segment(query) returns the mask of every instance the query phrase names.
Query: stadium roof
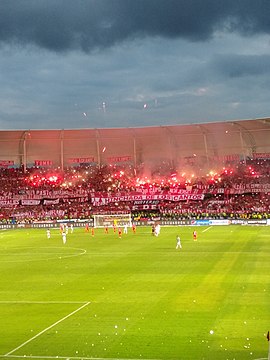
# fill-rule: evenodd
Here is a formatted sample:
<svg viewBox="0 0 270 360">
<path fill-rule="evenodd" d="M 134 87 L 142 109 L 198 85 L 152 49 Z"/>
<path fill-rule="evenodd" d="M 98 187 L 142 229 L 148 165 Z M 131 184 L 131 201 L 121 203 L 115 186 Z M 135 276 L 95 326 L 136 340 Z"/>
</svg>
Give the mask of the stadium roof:
<svg viewBox="0 0 270 360">
<path fill-rule="evenodd" d="M 81 163 L 95 163 L 99 165 L 114 163 L 129 162 L 135 166 L 142 164 L 150 166 L 168 161 L 173 167 L 188 161 L 201 163 L 208 164 L 214 161 L 238 158 L 245 158 L 257 156 L 262 153 L 265 158 L 270 154 L 270 118 L 232 121 L 186 125 L 131 128 L 84 129 L 62 130 L 20 130 L 0 131 L 0 163 L 10 162 L 17 166 L 32 166 L 36 164 L 63 168 L 69 165 Z"/>
</svg>

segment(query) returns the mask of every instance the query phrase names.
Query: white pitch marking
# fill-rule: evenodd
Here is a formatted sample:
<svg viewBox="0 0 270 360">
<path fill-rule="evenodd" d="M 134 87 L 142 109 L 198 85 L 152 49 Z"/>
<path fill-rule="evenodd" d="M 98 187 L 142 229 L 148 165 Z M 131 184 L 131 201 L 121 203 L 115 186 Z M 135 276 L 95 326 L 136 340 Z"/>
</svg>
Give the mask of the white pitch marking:
<svg viewBox="0 0 270 360">
<path fill-rule="evenodd" d="M 202 231 L 203 232 L 205 232 L 211 229 L 213 227 L 211 226 Z"/>
<path fill-rule="evenodd" d="M 68 249 L 79 250 L 83 252 L 81 252 L 76 254 L 60 253 L 43 253 L 41 254 L 41 258 L 37 257 L 37 258 L 18 260 L 20 259 L 12 260 L 0 260 L 3 262 L 27 262 L 51 260 L 54 260 L 56 255 L 57 256 L 61 255 L 61 259 L 80 256 L 86 254 L 86 249 L 76 248 L 71 248 L 71 247 Z M 46 247 L 42 247 L 39 249 L 63 249 L 59 247 L 54 247 L 50 248 Z M 26 253 L 22 254 L 16 254 L 16 256 L 34 255 L 32 254 L 34 253 Z M 0 254 L 0 256 L 5 256 L 7 255 L 14 256 L 14 253 L 6 253 L 8 254 L 2 253 L 4 254 Z M 25 248 L 26 249 L 37 249 L 33 247 L 22 247 L 21 249 Z M 43 255 L 47 256 L 49 257 L 42 258 Z M 15 249 L 19 249 L 17 248 L 12 248 Z M 4 250 L 2 249 L 0 248 L 0 250 Z"/>
<path fill-rule="evenodd" d="M 119 358 L 110 358 L 90 357 L 84 357 L 56 356 L 35 356 L 29 355 L 31 356 L 25 355 L 0 355 L 0 359 L 1 357 L 10 358 L 8 357 L 15 358 L 34 359 L 63 359 L 68 360 L 66 359 L 75 360 L 161 360 L 159 359 L 148 359 L 138 358 L 140 359 L 134 358 L 127 358 L 123 359 Z M 263 359 L 257 359 L 260 360 L 265 360 Z"/>
<path fill-rule="evenodd" d="M 83 301 L 22 301 L 24 300 L 20 301 L 6 301 L 2 300 L 4 301 L 0 301 L 0 304 L 84 304 L 87 302 Z"/>
<path fill-rule="evenodd" d="M 7 356 L 13 353 L 27 344 L 41 335 L 52 328 L 68 318 L 76 313 L 82 309 L 90 304 L 90 302 L 88 302 L 86 303 L 74 311 L 64 317 L 48 327 L 43 330 L 34 336 L 17 347 L 9 352 L 4 355 Z"/>
</svg>

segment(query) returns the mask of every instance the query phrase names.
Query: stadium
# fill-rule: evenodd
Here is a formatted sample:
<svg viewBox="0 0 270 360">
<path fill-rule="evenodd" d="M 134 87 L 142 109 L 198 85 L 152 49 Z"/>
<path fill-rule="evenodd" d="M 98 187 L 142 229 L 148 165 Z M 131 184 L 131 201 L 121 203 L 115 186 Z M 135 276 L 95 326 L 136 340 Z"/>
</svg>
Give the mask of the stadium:
<svg viewBox="0 0 270 360">
<path fill-rule="evenodd" d="M 0 131 L 0 187 L 1 289 L 0 312 L 2 318 L 0 357 L 12 359 L 143 359 L 147 360 L 188 359 L 267 359 L 269 335 L 269 299 L 270 279 L 269 275 L 270 175 L 270 118 L 187 125 L 109 129 L 40 130 Z M 181 237 L 181 249 L 176 248 L 176 240 Z"/>
<path fill-rule="evenodd" d="M 153 217 L 165 220 L 187 219 L 192 220 L 203 218 L 211 212 L 211 217 L 235 219 L 246 217 L 266 222 L 269 214 L 269 203 L 270 119 L 253 120 L 191 125 L 152 127 L 146 128 L 31 131 L 0 131 L 0 160 L 2 176 L 1 181 L 2 194 L 1 199 L 1 220 L 3 224 L 9 223 L 34 222 L 38 220 L 85 219 L 92 218 L 94 214 L 132 213 L 133 220 Z M 141 210 L 153 210 L 153 214 L 148 211 L 144 214 Z"/>
</svg>

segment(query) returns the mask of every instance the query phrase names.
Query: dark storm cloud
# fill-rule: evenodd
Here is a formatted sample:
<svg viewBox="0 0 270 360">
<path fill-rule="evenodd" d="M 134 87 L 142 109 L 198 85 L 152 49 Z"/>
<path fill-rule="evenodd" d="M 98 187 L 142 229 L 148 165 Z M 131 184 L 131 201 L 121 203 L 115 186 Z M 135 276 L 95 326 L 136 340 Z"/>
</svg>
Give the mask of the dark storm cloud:
<svg viewBox="0 0 270 360">
<path fill-rule="evenodd" d="M 216 57 L 212 64 L 210 66 L 214 67 L 217 71 L 217 72 L 221 74 L 227 78 L 235 78 L 247 76 L 262 76 L 270 74 L 270 55 L 246 55 L 228 54 L 226 55 Z"/>
<path fill-rule="evenodd" d="M 108 47 L 125 40 L 150 36 L 157 36 L 169 38 L 185 38 L 193 41 L 206 40 L 210 38 L 214 31 L 220 30 L 233 31 L 246 35 L 270 32 L 270 0 L 228 0 L 222 1 L 212 0 L 65 0 L 0 0 L 0 42 L 24 45 L 28 44 L 55 51 L 63 51 L 71 49 L 81 49 L 86 52 L 99 48 Z"/>
</svg>

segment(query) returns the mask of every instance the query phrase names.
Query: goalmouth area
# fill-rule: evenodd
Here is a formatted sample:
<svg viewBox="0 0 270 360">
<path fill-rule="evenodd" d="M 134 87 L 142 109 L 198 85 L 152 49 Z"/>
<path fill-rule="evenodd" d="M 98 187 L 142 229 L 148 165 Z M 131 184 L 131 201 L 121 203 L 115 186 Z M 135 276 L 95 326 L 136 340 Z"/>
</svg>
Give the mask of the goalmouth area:
<svg viewBox="0 0 270 360">
<path fill-rule="evenodd" d="M 174 360 L 185 359 L 246 360 L 267 359 L 268 349 L 267 333 L 269 329 L 270 249 L 269 227 L 264 226 L 186 226 L 162 227 L 159 237 L 152 236 L 151 226 L 137 228 L 135 233 L 130 230 L 120 238 L 110 227 L 107 235 L 102 228 L 96 228 L 94 233 L 87 233 L 84 228 L 74 228 L 74 232 L 67 235 L 67 241 L 64 245 L 58 228 L 51 229 L 51 238 L 47 240 L 46 229 L 32 229 L 0 230 L 0 259 L 1 283 L 0 316 L 1 320 L 0 335 L 0 357 L 8 359 L 114 359 Z M 181 237 L 182 249 L 176 249 L 176 235 Z M 197 241 L 193 240 L 192 233 L 196 228 L 198 236 Z"/>
</svg>

